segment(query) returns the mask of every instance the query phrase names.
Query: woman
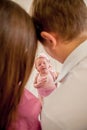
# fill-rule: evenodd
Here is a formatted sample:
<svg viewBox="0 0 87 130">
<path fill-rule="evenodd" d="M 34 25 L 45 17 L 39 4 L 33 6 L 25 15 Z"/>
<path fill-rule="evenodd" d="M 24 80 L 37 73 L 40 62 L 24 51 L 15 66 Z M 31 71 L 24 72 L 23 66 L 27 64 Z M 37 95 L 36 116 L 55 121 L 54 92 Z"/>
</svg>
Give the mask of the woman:
<svg viewBox="0 0 87 130">
<path fill-rule="evenodd" d="M 38 121 L 38 116 L 40 112 L 41 108 L 41 106 L 39 100 L 33 95 L 25 89 L 24 88 L 26 83 L 29 78 L 32 69 L 36 51 L 37 47 L 36 41 L 37 43 L 36 35 L 33 23 L 29 15 L 19 6 L 15 3 L 11 1 L 7 0 L 7 1 L 4 0 L 0 2 L 0 130 L 27 130 L 39 130 L 41 129 L 39 119 Z"/>
</svg>

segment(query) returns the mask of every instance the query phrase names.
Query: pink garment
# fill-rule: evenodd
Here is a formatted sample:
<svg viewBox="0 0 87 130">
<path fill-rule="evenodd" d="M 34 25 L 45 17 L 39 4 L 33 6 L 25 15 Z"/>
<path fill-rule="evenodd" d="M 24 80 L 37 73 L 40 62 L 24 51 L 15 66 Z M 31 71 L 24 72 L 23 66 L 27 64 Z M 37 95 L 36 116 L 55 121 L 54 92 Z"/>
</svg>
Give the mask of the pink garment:
<svg viewBox="0 0 87 130">
<path fill-rule="evenodd" d="M 13 122 L 10 128 L 8 129 L 11 130 L 14 128 L 15 125 L 16 129 L 17 130 L 41 130 L 41 124 L 40 126 L 39 116 L 41 109 L 41 105 L 39 100 L 31 93 L 26 89 L 24 91 L 24 96 L 23 94 L 22 99 L 19 105 L 18 110 L 18 117 L 16 122 L 14 124 Z"/>
<path fill-rule="evenodd" d="M 40 77 L 40 73 L 37 78 L 37 82 L 39 82 L 42 78 L 46 77 L 47 78 L 47 82 L 44 84 L 42 84 L 44 85 L 39 88 L 37 88 L 38 90 L 39 95 L 43 97 L 45 97 L 49 95 L 51 92 L 52 94 L 52 92 L 56 87 L 52 74 L 49 72 L 46 76 L 42 77 L 41 75 Z"/>
</svg>

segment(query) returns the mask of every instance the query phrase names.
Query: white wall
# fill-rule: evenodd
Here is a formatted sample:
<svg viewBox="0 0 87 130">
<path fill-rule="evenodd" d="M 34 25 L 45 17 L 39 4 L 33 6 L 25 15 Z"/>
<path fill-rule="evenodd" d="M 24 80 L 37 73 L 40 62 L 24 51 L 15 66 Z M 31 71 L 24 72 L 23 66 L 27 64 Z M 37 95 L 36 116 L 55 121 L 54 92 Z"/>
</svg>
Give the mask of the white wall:
<svg viewBox="0 0 87 130">
<path fill-rule="evenodd" d="M 86 4 L 87 4 L 87 0 L 84 0 Z"/>
<path fill-rule="evenodd" d="M 14 1 L 20 5 L 28 12 L 29 12 L 30 7 L 32 0 L 12 0 Z"/>
</svg>

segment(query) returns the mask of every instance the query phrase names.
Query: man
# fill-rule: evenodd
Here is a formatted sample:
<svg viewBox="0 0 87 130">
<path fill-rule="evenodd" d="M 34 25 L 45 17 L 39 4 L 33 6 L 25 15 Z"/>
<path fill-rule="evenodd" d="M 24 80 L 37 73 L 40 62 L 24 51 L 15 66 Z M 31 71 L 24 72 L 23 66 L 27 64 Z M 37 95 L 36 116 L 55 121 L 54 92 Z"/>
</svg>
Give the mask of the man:
<svg viewBox="0 0 87 130">
<path fill-rule="evenodd" d="M 58 80 L 60 82 L 60 86 L 49 96 L 45 99 L 42 111 L 41 118 L 42 130 L 87 130 L 87 78 L 86 80 L 87 74 L 87 9 L 86 5 L 83 0 L 35 0 L 33 1 L 32 10 L 32 15 L 36 28 L 38 39 L 43 45 L 48 54 L 63 64 L 62 70 L 59 75 Z"/>
</svg>

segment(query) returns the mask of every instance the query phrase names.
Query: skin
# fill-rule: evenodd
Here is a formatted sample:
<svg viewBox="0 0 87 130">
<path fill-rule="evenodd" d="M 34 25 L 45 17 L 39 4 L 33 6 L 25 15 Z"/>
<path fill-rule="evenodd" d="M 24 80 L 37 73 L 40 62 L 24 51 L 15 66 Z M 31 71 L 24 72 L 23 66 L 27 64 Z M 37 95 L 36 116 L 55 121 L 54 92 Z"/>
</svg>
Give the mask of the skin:
<svg viewBox="0 0 87 130">
<path fill-rule="evenodd" d="M 34 84 L 34 88 L 35 86 L 36 88 L 42 86 L 43 86 L 43 85 L 47 80 L 46 75 L 49 73 L 49 66 L 48 62 L 45 58 L 41 57 L 37 59 L 35 64 L 36 66 L 37 71 L 38 71 L 41 76 L 46 76 L 41 79 L 41 82 L 37 83 L 37 76 L 36 76 Z"/>
<path fill-rule="evenodd" d="M 59 36 L 57 35 L 59 34 L 53 33 L 48 33 L 43 31 L 42 33 L 41 31 L 41 35 L 44 39 L 44 41 L 43 45 L 48 54 L 57 60 L 62 63 L 64 63 L 65 60 L 75 48 L 79 46 L 81 43 L 87 39 L 87 34 L 86 32 L 82 32 L 76 39 L 69 41 L 65 41 Z"/>
</svg>

